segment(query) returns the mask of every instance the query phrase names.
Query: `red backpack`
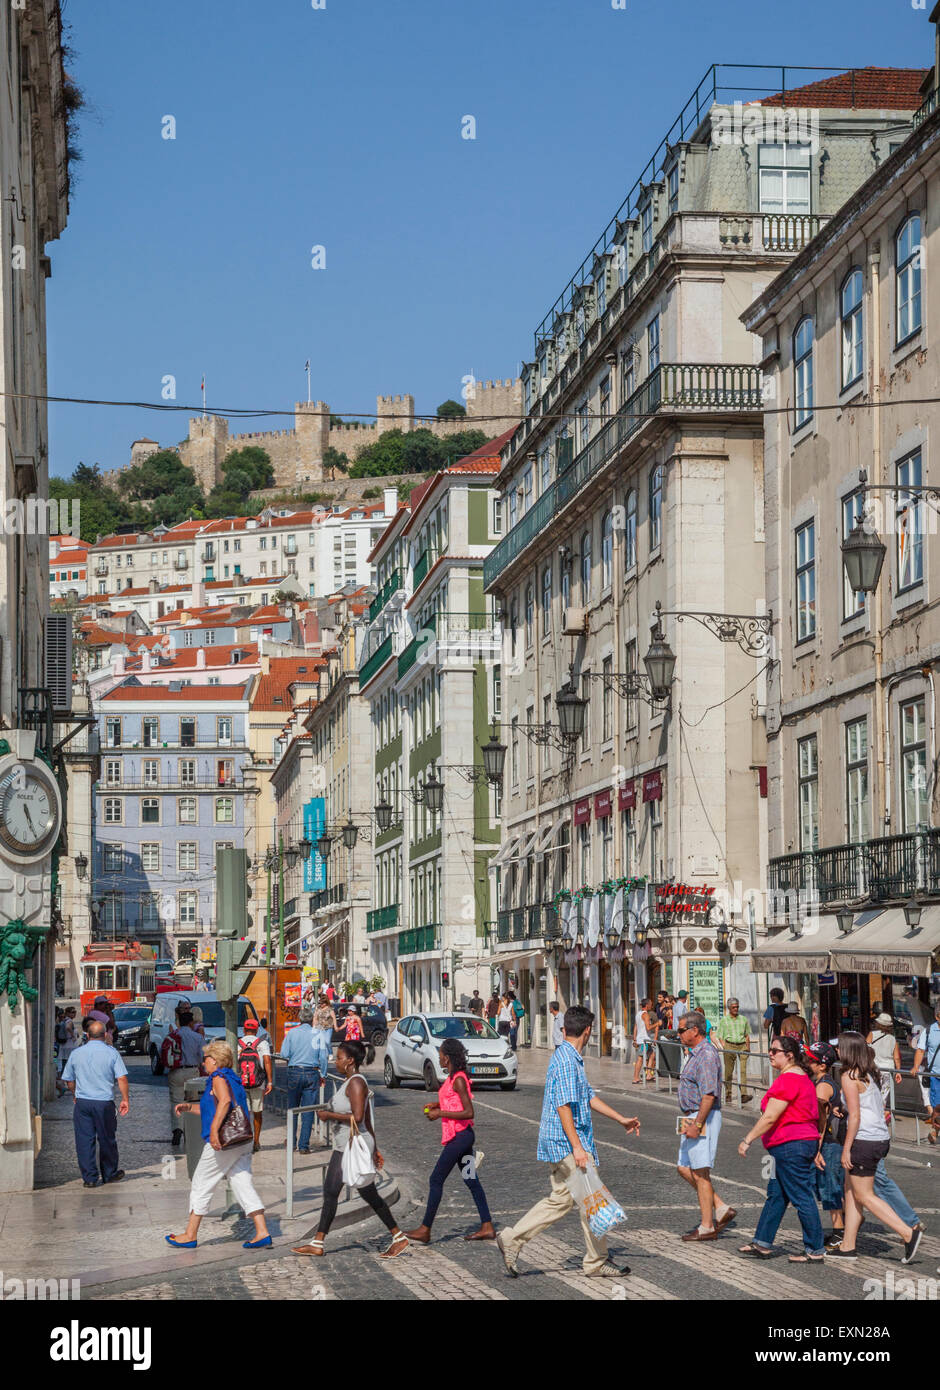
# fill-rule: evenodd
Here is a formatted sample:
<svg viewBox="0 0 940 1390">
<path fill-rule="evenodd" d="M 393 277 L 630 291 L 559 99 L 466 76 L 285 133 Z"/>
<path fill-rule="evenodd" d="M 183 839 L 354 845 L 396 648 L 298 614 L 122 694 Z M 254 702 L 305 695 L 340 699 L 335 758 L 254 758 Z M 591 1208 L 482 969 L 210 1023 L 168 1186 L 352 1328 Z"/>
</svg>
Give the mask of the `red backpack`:
<svg viewBox="0 0 940 1390">
<path fill-rule="evenodd" d="M 240 1041 L 239 1064 L 239 1073 L 243 1086 L 247 1089 L 253 1089 L 267 1084 L 267 1078 L 263 1062 L 258 1052 L 258 1040 L 253 1037 Z"/>
</svg>

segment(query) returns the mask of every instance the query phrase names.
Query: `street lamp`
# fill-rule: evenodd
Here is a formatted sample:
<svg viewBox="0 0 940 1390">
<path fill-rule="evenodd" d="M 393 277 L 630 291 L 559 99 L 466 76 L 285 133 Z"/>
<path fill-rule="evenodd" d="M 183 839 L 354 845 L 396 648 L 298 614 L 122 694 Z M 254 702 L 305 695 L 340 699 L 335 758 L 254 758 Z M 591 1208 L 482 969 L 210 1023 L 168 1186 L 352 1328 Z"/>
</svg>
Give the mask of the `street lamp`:
<svg viewBox="0 0 940 1390">
<path fill-rule="evenodd" d="M 296 866 L 300 851 L 296 846 L 288 846 L 284 852 L 284 855 L 288 870 L 293 870 Z"/>
<path fill-rule="evenodd" d="M 328 834 L 324 833 L 318 837 L 316 844 L 317 851 L 321 859 L 326 859 L 329 857 L 332 840 Z"/>
<path fill-rule="evenodd" d="M 850 589 L 854 592 L 874 593 L 877 587 L 886 553 L 886 548 L 876 531 L 866 532 L 863 520 L 859 519 L 851 533 L 843 542 L 841 548 L 844 568 Z"/>
<path fill-rule="evenodd" d="M 390 827 L 392 822 L 393 808 L 391 804 L 384 800 L 376 804 L 375 809 L 375 814 L 378 830 L 385 833 Z"/>
<path fill-rule="evenodd" d="M 642 947 L 647 941 L 649 930 L 649 922 L 638 922 L 634 930 L 634 938 L 635 944 Z"/>
<path fill-rule="evenodd" d="M 912 897 L 905 904 L 903 909 L 906 922 L 909 928 L 913 930 L 918 928 L 921 920 L 922 908 L 916 898 Z"/>
<path fill-rule="evenodd" d="M 86 856 L 80 852 L 75 858 L 74 862 L 76 874 L 79 881 L 84 881 L 87 875 L 88 861 Z"/>
<path fill-rule="evenodd" d="M 313 847 L 311 839 L 305 835 L 302 838 L 300 842 L 300 849 L 301 855 L 305 860 L 309 859 Z"/>
<path fill-rule="evenodd" d="M 350 818 L 342 827 L 341 831 L 343 843 L 346 849 L 352 851 L 355 847 L 358 836 L 358 828 Z"/>
<path fill-rule="evenodd" d="M 481 748 L 484 769 L 489 782 L 497 785 L 502 782 L 506 751 L 506 745 L 499 742 L 497 735 L 496 725 L 494 724 L 490 738 Z"/>
<path fill-rule="evenodd" d="M 568 680 L 558 693 L 555 701 L 558 712 L 560 732 L 563 738 L 570 744 L 581 738 L 584 728 L 587 699 L 578 695 L 575 689 L 573 667 L 570 667 Z"/>
<path fill-rule="evenodd" d="M 442 808 L 443 792 L 444 788 L 443 783 L 432 770 L 431 775 L 424 781 L 424 800 L 428 810 L 433 815 L 439 814 Z"/>
<path fill-rule="evenodd" d="M 847 935 L 853 930 L 855 914 L 853 910 L 849 909 L 844 909 L 837 914 L 837 921 L 839 930 L 843 935 Z"/>
<path fill-rule="evenodd" d="M 665 700 L 668 696 L 673 681 L 676 657 L 665 638 L 659 611 L 651 626 L 651 644 L 644 658 L 644 662 L 654 699 Z"/>
</svg>

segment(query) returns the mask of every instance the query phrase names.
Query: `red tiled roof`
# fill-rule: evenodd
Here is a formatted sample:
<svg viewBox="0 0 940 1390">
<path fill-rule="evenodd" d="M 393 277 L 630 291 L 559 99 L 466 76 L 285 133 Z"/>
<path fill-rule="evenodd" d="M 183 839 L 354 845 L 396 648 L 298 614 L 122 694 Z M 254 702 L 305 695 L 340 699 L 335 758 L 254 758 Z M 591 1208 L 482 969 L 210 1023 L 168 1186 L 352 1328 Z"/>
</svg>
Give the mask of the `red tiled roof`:
<svg viewBox="0 0 940 1390">
<path fill-rule="evenodd" d="M 316 682 L 318 671 L 327 664 L 318 658 L 272 658 L 268 672 L 259 677 L 251 702 L 252 712 L 286 712 L 291 710 L 294 704 L 290 686 L 298 683 L 311 684 Z"/>
<path fill-rule="evenodd" d="M 255 586 L 272 586 L 286 576 L 278 575 L 263 576 L 250 579 L 241 575 L 231 580 L 226 579 L 222 580 L 205 581 L 205 590 L 237 589 Z"/>
<path fill-rule="evenodd" d="M 922 103 L 921 85 L 928 69 L 907 69 L 870 66 L 827 78 L 762 99 L 757 104 L 793 107 L 863 109 L 916 110 Z"/>
<path fill-rule="evenodd" d="M 123 597 L 131 596 L 135 597 L 149 595 L 154 597 L 190 591 L 192 585 L 172 585 L 151 590 L 149 584 L 144 586 L 133 586 L 117 590 L 110 598 L 113 601 Z M 103 598 L 108 596 L 100 596 Z"/>
<path fill-rule="evenodd" d="M 104 628 L 91 620 L 84 620 L 81 626 L 81 640 L 91 646 L 106 645 L 127 645 L 127 638 L 126 634 L 114 632 Z"/>
<path fill-rule="evenodd" d="M 242 621 L 253 623 L 257 621 L 275 619 L 286 621 L 285 616 L 277 605 L 273 604 L 269 604 L 264 606 L 260 606 L 251 612 L 247 619 L 241 620 Z"/>
<path fill-rule="evenodd" d="M 139 686 L 124 685 L 117 687 L 104 696 L 103 700 L 126 701 L 135 701 L 188 700 L 226 702 L 245 699 L 246 685 L 187 685 L 178 690 L 172 690 L 151 685 Z"/>
<path fill-rule="evenodd" d="M 169 658 L 163 660 L 158 667 L 151 667 L 158 670 L 185 669 L 197 669 L 197 653 L 204 654 L 204 667 L 227 667 L 232 665 L 231 656 L 234 651 L 245 653 L 238 665 L 255 664 L 259 661 L 258 644 L 253 642 L 237 642 L 218 646 L 174 648 Z M 162 644 L 163 638 L 151 639 L 158 644 Z M 138 663 L 134 662 L 134 669 L 138 669 Z"/>
</svg>

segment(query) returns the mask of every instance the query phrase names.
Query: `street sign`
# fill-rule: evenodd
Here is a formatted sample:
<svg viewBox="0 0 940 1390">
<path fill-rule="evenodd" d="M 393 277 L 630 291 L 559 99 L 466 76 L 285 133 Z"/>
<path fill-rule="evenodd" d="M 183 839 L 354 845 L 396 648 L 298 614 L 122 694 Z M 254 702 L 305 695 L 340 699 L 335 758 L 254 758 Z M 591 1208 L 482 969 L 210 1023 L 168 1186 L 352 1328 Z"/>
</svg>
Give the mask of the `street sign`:
<svg viewBox="0 0 940 1390">
<path fill-rule="evenodd" d="M 298 956 L 290 951 L 285 957 L 285 966 L 290 967 L 296 967 L 299 963 Z"/>
</svg>

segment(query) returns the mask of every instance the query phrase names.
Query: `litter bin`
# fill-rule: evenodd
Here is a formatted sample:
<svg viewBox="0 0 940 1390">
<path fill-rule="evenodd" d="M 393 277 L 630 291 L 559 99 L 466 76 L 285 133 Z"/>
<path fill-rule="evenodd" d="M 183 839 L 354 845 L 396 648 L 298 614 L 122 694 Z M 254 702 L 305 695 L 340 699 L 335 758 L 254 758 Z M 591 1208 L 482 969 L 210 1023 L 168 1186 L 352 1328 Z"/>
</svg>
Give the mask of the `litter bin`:
<svg viewBox="0 0 940 1390">
<path fill-rule="evenodd" d="M 202 1122 L 201 1115 L 197 1109 L 196 1113 L 188 1112 L 182 1116 L 185 1148 L 188 1176 L 192 1178 L 202 1153 L 204 1144 L 201 1133 Z M 196 1076 L 186 1081 L 184 1088 L 184 1101 L 189 1102 L 199 1102 L 204 1091 L 208 1077 Z"/>
<path fill-rule="evenodd" d="M 682 1048 L 678 1034 L 672 1030 L 659 1033 L 658 1064 L 658 1076 L 667 1078 L 678 1079 L 681 1071 L 683 1061 Z"/>
</svg>

